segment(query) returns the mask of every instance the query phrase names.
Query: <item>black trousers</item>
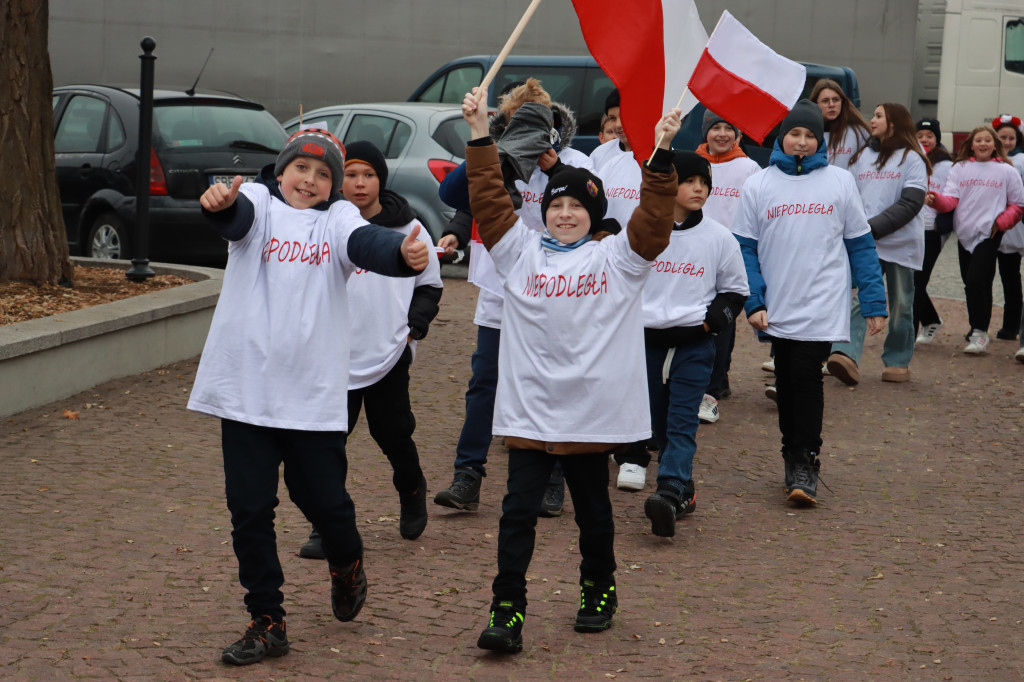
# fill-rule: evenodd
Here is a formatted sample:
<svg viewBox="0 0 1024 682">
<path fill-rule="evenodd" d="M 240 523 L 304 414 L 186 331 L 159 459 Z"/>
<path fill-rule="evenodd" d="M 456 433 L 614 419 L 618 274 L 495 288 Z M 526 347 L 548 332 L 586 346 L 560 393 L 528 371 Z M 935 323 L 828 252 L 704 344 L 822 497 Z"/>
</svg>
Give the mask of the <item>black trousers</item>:
<svg viewBox="0 0 1024 682">
<path fill-rule="evenodd" d="M 914 273 L 914 324 L 915 334 L 919 331 L 920 327 L 940 323 L 940 318 L 927 292 L 927 286 L 943 245 L 942 237 L 933 230 L 925 231 L 923 266 L 921 270 Z"/>
<path fill-rule="evenodd" d="M 998 252 L 997 257 L 998 268 L 1004 294 L 1003 318 L 1001 330 L 1012 332 L 1017 332 L 1022 316 L 1022 308 L 1024 308 L 1024 296 L 1022 290 L 1021 270 L 1022 256 L 1018 253 L 1006 253 Z"/>
<path fill-rule="evenodd" d="M 496 601 L 510 600 L 525 608 L 526 603 L 526 575 L 534 550 L 538 512 L 555 460 L 561 461 L 565 479 L 574 507 L 574 518 L 579 528 L 580 570 L 581 578 L 602 581 L 610 579 L 616 568 L 614 553 L 614 525 L 608 489 L 609 481 L 607 452 L 558 456 L 537 450 L 511 449 L 508 456 L 507 492 L 503 500 L 498 540 L 498 572 L 491 587 Z"/>
<path fill-rule="evenodd" d="M 348 420 L 349 433 L 353 432 L 362 407 L 365 407 L 366 422 L 371 436 L 388 459 L 393 469 L 393 485 L 400 494 L 412 493 L 417 489 L 423 476 L 419 460 L 417 447 L 412 437 L 416 425 L 410 402 L 409 387 L 409 371 L 412 357 L 411 349 L 407 346 L 396 365 L 376 384 L 348 391 Z"/>
<path fill-rule="evenodd" d="M 731 367 L 731 357 L 735 346 L 736 330 L 736 322 L 735 320 L 714 336 L 716 354 L 708 389 L 706 392 L 717 400 L 721 398 L 722 393 L 728 381 L 728 373 Z"/>
<path fill-rule="evenodd" d="M 330 564 L 345 565 L 362 556 L 363 546 L 357 527 L 354 505 L 346 490 L 347 462 L 345 450 L 346 436 L 344 432 L 300 431 L 257 426 L 225 419 L 222 423 L 222 441 L 227 505 L 231 514 L 233 547 L 237 558 L 240 583 L 246 591 L 245 604 L 252 617 L 268 615 L 278 620 L 284 617 L 282 586 L 284 578 L 277 550 L 274 522 L 280 466 L 284 463 L 284 480 L 290 498 L 312 524 L 320 530 L 325 554 Z"/>
<path fill-rule="evenodd" d="M 965 290 L 969 320 L 972 330 L 988 331 L 991 318 L 993 300 L 992 287 L 996 271 L 997 256 L 1003 233 L 999 231 L 995 237 L 985 239 L 976 246 L 973 252 L 969 252 L 958 242 L 959 263 L 962 279 L 965 285 Z"/>
<path fill-rule="evenodd" d="M 824 404 L 822 371 L 821 366 L 830 353 L 832 343 L 823 341 L 798 341 L 774 337 L 773 342 L 779 426 L 784 450 L 808 449 L 814 452 L 820 452 Z"/>
</svg>

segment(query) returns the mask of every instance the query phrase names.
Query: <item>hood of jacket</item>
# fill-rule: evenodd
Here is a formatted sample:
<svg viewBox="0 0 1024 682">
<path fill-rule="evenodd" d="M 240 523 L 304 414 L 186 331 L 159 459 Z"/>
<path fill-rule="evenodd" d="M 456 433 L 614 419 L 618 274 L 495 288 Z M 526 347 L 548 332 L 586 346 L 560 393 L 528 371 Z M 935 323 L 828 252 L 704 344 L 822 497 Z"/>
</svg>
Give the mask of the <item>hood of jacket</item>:
<svg viewBox="0 0 1024 682">
<path fill-rule="evenodd" d="M 551 107 L 554 123 L 554 128 L 558 133 L 558 144 L 560 148 L 569 148 L 577 133 L 577 120 L 574 112 L 567 106 L 558 102 L 553 102 Z M 503 112 L 499 111 L 489 117 L 489 133 L 493 140 L 499 140 L 509 121 Z"/>
<path fill-rule="evenodd" d="M 368 222 L 384 227 L 393 228 L 403 227 L 416 219 L 414 212 L 406 199 L 399 194 L 391 190 L 385 189 L 379 194 L 379 201 L 381 205 L 381 211 L 370 218 Z"/>
</svg>

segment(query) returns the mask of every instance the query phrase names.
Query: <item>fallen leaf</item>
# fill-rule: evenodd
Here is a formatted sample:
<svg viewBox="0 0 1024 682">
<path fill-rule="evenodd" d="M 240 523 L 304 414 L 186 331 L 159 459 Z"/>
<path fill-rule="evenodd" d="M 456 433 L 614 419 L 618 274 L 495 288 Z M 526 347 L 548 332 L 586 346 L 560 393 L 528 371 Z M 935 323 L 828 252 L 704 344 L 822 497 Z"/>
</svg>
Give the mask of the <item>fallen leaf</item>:
<svg viewBox="0 0 1024 682">
<path fill-rule="evenodd" d="M 63 412 L 63 417 L 67 419 L 73 420 L 77 420 L 79 417 L 79 411 L 73 411 L 69 409 L 65 409 Z"/>
</svg>

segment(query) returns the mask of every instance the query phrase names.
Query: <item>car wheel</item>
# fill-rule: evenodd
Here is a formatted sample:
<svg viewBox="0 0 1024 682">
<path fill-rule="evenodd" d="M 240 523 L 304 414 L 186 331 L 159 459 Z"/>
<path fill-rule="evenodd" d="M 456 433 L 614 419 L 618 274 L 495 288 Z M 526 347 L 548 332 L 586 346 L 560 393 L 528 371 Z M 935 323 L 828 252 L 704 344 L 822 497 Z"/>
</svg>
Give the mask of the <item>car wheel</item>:
<svg viewBox="0 0 1024 682">
<path fill-rule="evenodd" d="M 94 220 L 90 229 L 86 243 L 85 253 L 86 257 L 105 259 L 126 259 L 130 258 L 127 230 L 122 220 L 115 214 L 109 212 L 101 214 Z"/>
</svg>

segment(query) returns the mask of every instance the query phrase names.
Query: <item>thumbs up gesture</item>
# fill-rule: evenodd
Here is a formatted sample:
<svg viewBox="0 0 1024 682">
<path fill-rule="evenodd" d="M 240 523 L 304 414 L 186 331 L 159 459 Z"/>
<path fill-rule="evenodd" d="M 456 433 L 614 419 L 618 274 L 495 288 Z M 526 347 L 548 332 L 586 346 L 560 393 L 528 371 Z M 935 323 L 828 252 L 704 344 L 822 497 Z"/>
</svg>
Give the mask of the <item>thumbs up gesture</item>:
<svg viewBox="0 0 1024 682">
<path fill-rule="evenodd" d="M 230 188 L 223 183 L 218 183 L 212 186 L 204 192 L 200 199 L 201 206 L 208 211 L 213 212 L 218 212 L 228 208 L 233 205 L 237 197 L 239 189 L 243 183 L 242 175 L 236 175 Z"/>
<path fill-rule="evenodd" d="M 414 270 L 421 271 L 426 268 L 431 254 L 426 244 L 417 238 L 422 228 L 419 224 L 416 224 L 408 235 L 404 239 L 401 246 L 401 254 L 406 264 Z"/>
</svg>

